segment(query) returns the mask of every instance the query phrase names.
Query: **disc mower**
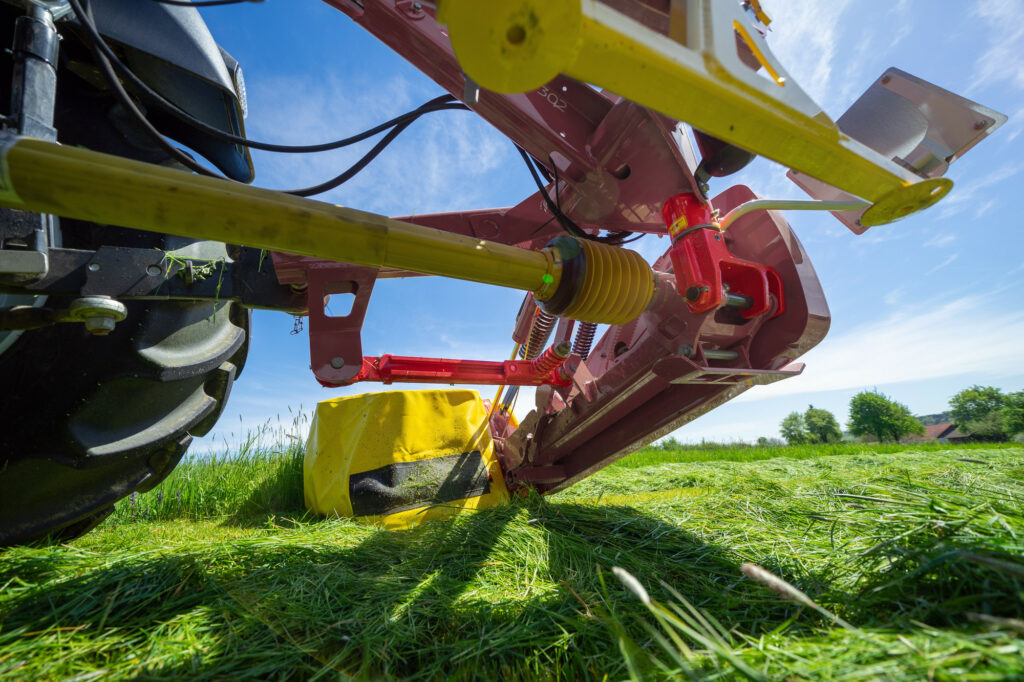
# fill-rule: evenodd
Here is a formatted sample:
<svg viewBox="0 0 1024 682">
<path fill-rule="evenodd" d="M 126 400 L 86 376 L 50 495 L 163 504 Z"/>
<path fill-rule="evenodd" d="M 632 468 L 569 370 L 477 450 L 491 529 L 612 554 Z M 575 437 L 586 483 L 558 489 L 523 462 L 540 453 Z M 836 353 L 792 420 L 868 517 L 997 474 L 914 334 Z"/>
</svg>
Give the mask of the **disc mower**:
<svg viewBox="0 0 1024 682">
<path fill-rule="evenodd" d="M 35 0 L 0 4 L 12 63 L 4 75 L 11 102 L 0 145 L 0 366 L 5 406 L 0 475 L 0 543 L 77 535 L 93 526 L 126 494 L 152 488 L 172 470 L 192 439 L 213 427 L 245 358 L 252 307 L 308 316 L 311 369 L 321 385 L 465 384 L 497 387 L 490 404 L 463 408 L 461 394 L 446 399 L 444 415 L 459 413 L 459 437 L 475 444 L 440 468 L 378 462 L 383 478 L 353 469 L 345 492 L 369 515 L 469 497 L 467 490 L 561 490 L 750 389 L 801 374 L 800 357 L 824 338 L 831 320 L 821 285 L 783 210 L 826 210 L 857 234 L 930 208 L 950 191 L 947 167 L 1006 120 L 1003 115 L 891 67 L 835 122 L 821 110 L 773 55 L 765 38 L 770 19 L 755 0 L 325 0 L 433 79 L 447 94 L 342 144 L 385 134 L 360 163 L 323 185 L 286 192 L 255 187 L 248 148 L 318 151 L 247 140 L 244 130 L 245 98 L 240 66 L 212 39 L 195 8 L 157 0 Z M 417 117 L 439 110 L 468 108 L 513 141 L 538 190 L 511 207 L 398 217 L 382 216 L 307 198 L 347 181 Z M 364 355 L 360 333 L 377 279 L 443 276 L 521 290 L 524 302 L 509 324 L 514 350 L 509 358 L 463 359 Z M 708 180 L 736 173 L 758 155 L 773 160 L 810 196 L 805 201 L 765 199 L 740 184 L 710 196 Z M 627 246 L 643 234 L 668 235 L 670 246 L 651 264 Z M 536 387 L 534 408 L 519 422 L 510 410 L 521 386 Z M 440 403 L 369 399 L 379 410 L 433 410 Z M 325 299 L 350 293 L 354 305 L 343 317 L 327 314 Z M 417 498 L 408 482 L 437 472 L 442 478 Z"/>
</svg>

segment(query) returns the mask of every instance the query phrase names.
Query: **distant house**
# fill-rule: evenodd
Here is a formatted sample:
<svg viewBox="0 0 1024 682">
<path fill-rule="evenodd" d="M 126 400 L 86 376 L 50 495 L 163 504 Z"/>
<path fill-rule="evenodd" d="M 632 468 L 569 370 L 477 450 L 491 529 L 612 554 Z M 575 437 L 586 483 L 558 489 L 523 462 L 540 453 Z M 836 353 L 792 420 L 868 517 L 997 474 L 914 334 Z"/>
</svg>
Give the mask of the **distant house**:
<svg viewBox="0 0 1024 682">
<path fill-rule="evenodd" d="M 971 439 L 971 435 L 960 432 L 953 423 L 942 423 L 929 425 L 925 426 L 925 435 L 910 435 L 903 438 L 900 442 L 907 443 L 930 441 L 936 441 L 942 443 L 957 443 L 966 442 Z"/>
</svg>

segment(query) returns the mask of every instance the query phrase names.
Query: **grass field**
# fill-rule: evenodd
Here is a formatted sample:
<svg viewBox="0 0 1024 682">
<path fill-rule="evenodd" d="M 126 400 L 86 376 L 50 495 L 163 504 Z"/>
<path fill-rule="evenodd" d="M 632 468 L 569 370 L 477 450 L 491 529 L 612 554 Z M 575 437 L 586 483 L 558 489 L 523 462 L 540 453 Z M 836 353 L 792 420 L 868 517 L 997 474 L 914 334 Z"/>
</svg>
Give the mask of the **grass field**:
<svg viewBox="0 0 1024 682">
<path fill-rule="evenodd" d="M 197 678 L 623 679 L 686 676 L 702 679 L 1012 679 L 1024 677 L 1024 448 L 991 446 L 966 448 L 845 445 L 823 448 L 708 448 L 674 452 L 646 450 L 549 499 L 525 498 L 511 505 L 408 531 L 384 532 L 343 520 L 309 519 L 302 508 L 299 450 L 258 448 L 230 460 L 203 459 L 183 464 L 156 490 L 123 503 L 99 530 L 64 546 L 11 549 L 0 553 L 0 679 Z"/>
</svg>

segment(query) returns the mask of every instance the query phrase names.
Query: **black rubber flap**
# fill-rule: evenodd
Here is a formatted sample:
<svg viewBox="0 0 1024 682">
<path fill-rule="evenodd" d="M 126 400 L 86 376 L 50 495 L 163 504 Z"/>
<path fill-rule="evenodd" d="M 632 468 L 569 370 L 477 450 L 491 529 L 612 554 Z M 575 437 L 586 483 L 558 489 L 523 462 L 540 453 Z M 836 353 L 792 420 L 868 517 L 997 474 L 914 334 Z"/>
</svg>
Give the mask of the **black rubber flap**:
<svg viewBox="0 0 1024 682">
<path fill-rule="evenodd" d="M 354 516 L 384 515 L 490 493 L 490 482 L 486 466 L 479 450 L 465 453 L 443 456 L 412 462 L 398 462 L 373 470 L 351 475 L 349 492 Z"/>
</svg>

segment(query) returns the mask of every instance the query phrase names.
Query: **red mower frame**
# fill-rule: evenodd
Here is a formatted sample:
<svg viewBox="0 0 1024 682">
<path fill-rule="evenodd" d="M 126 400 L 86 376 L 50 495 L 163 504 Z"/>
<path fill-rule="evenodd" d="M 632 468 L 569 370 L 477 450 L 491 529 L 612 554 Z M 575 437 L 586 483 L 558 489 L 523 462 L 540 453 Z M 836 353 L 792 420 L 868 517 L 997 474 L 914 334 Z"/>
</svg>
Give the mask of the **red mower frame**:
<svg viewBox="0 0 1024 682">
<path fill-rule="evenodd" d="M 509 361 L 449 360 L 425 358 L 362 357 L 360 330 L 376 279 L 418 275 L 273 253 L 279 282 L 307 292 L 312 370 L 322 385 L 340 386 L 359 381 L 537 385 L 536 407 L 517 427 L 507 409 L 492 409 L 490 426 L 509 486 L 528 485 L 545 492 L 558 491 L 709 411 L 752 387 L 799 374 L 804 366 L 793 361 L 824 338 L 831 318 L 818 280 L 796 236 L 778 213 L 761 211 L 742 217 L 725 233 L 712 226 L 712 218 L 757 197 L 748 188 L 736 185 L 707 201 L 695 174 L 699 160 L 681 123 L 628 100 L 560 75 L 532 93 L 504 94 L 478 89 L 463 73 L 432 5 L 411 0 L 327 0 L 510 138 L 557 179 L 545 189 L 563 212 L 588 233 L 603 230 L 678 236 L 680 223 L 692 226 L 655 264 L 656 295 L 646 312 L 629 323 L 611 326 L 591 349 L 595 325 L 580 323 L 572 349 L 574 320 L 560 320 L 546 352 L 528 339 L 550 340 L 536 328 L 554 321 L 538 311 L 529 294 L 514 327 L 522 356 Z M 535 249 L 564 233 L 539 191 L 512 207 L 404 217 L 398 219 L 448 232 Z M 324 299 L 340 292 L 355 296 L 349 315 L 329 318 L 324 310 Z M 641 3 L 636 4 L 651 26 L 668 17 Z"/>
</svg>

